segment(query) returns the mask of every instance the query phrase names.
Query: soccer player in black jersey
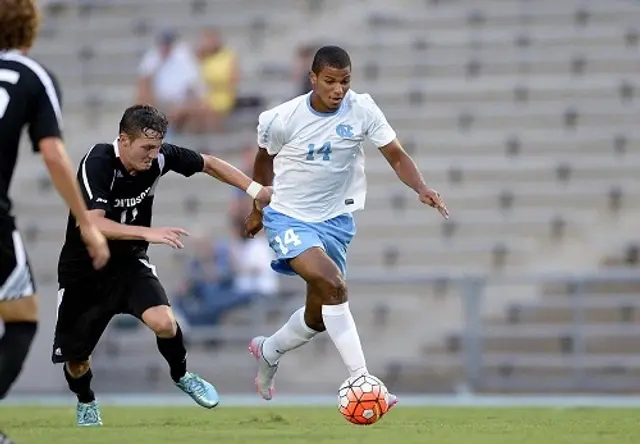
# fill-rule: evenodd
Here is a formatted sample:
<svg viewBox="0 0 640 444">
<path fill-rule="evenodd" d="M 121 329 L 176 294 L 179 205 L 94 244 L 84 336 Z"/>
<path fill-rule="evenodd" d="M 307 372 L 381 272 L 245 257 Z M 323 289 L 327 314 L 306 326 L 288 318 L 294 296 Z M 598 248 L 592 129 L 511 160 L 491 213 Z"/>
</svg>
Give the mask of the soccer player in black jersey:
<svg viewBox="0 0 640 444">
<path fill-rule="evenodd" d="M 77 412 L 78 425 L 89 426 L 102 424 L 100 412 L 90 385 L 91 380 L 90 355 L 111 318 L 118 313 L 130 314 L 138 318 L 157 335 L 157 348 L 169 364 L 170 374 L 177 386 L 205 408 L 214 408 L 220 400 L 212 385 L 197 375 L 187 372 L 186 353 L 181 330 L 175 319 L 165 292 L 147 255 L 148 244 L 163 244 L 182 249 L 181 236 L 188 234 L 181 227 L 151 227 L 153 199 L 159 181 L 166 172 L 173 171 L 187 177 L 202 172 L 244 190 L 261 204 L 269 204 L 271 190 L 256 183 L 239 170 L 220 159 L 163 142 L 168 123 L 165 115 L 149 105 L 136 105 L 127 109 L 121 119 L 118 138 L 111 143 L 103 143 L 93 146 L 81 161 L 78 171 L 78 179 L 93 221 L 101 232 L 107 237 L 112 256 L 104 270 L 94 271 L 81 243 L 73 215 L 69 216 L 66 239 L 59 258 L 59 305 L 52 357 L 53 363 L 64 363 L 64 373 L 70 389 L 78 397 Z"/>
<path fill-rule="evenodd" d="M 106 239 L 91 222 L 69 159 L 62 141 L 62 117 L 57 83 L 51 73 L 26 55 L 35 40 L 39 23 L 39 16 L 33 0 L 0 0 L 0 318 L 4 324 L 4 334 L 0 340 L 0 399 L 4 398 L 20 372 L 37 329 L 38 320 L 36 291 L 26 252 L 14 219 L 9 191 L 11 181 L 16 165 L 22 130 L 27 127 L 34 151 L 40 152 L 54 184 L 74 215 L 79 227 L 81 238 L 79 246 L 90 259 L 89 267 L 103 267 L 110 257 Z"/>
</svg>

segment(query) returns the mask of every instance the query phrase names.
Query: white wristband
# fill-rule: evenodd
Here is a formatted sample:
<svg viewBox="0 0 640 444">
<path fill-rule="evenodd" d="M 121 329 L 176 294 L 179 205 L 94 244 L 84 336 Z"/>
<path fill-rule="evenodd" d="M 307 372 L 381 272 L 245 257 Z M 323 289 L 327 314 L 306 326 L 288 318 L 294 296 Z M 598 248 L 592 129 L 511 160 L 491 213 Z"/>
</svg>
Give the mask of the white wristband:
<svg viewBox="0 0 640 444">
<path fill-rule="evenodd" d="M 256 198 L 259 193 L 263 188 L 263 186 L 257 182 L 253 181 L 246 189 L 246 193 L 254 199 L 256 199 Z"/>
</svg>

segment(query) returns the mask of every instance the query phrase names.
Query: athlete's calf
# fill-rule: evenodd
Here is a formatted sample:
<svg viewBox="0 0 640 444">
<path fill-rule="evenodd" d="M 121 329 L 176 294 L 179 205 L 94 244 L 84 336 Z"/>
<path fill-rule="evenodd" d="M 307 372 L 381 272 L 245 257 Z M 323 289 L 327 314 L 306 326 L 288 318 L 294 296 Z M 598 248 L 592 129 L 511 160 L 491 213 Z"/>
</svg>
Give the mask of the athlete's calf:
<svg viewBox="0 0 640 444">
<path fill-rule="evenodd" d="M 0 301 L 0 317 L 4 324 L 4 333 L 0 341 L 0 399 L 5 398 L 21 371 L 36 333 L 38 325 L 38 310 L 37 297 L 34 295 L 7 301 Z"/>
</svg>

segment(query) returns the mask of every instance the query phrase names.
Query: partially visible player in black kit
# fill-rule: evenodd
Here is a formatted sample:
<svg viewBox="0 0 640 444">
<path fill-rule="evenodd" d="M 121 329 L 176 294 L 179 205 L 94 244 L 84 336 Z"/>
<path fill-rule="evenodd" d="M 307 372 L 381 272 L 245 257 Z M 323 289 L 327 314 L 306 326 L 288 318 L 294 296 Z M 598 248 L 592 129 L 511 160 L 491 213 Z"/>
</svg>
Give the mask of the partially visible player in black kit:
<svg viewBox="0 0 640 444">
<path fill-rule="evenodd" d="M 71 391 L 77 395 L 77 423 L 81 426 L 94 426 L 103 424 L 91 385 L 90 355 L 113 315 L 124 313 L 137 317 L 156 334 L 158 350 L 169 364 L 170 374 L 176 385 L 202 407 L 211 408 L 218 404 L 219 397 L 214 387 L 197 375 L 187 371 L 186 353 L 181 330 L 175 319 L 165 292 L 147 255 L 148 244 L 163 244 L 182 249 L 181 236 L 187 234 L 185 230 L 173 227 L 151 228 L 153 199 L 159 181 L 166 172 L 173 171 L 187 177 L 202 172 L 244 190 L 261 204 L 267 205 L 272 191 L 254 182 L 242 172 L 220 159 L 163 142 L 168 124 L 166 116 L 152 106 L 136 105 L 127 109 L 121 119 L 118 138 L 111 143 L 103 143 L 93 146 L 81 161 L 78 171 L 78 179 L 93 221 L 108 240 L 113 258 L 103 270 L 95 271 L 82 245 L 74 218 L 70 214 L 65 242 L 60 255 L 58 272 L 60 301 L 52 357 L 53 363 L 64 363 L 64 373 Z"/>
<path fill-rule="evenodd" d="M 37 329 L 38 317 L 38 307 L 35 286 L 24 246 L 13 217 L 9 189 L 17 160 L 22 130 L 26 125 L 35 152 L 40 152 L 56 188 L 76 218 L 82 238 L 80 246 L 89 258 L 89 266 L 102 267 L 110 259 L 106 239 L 91 222 L 69 159 L 62 141 L 62 117 L 57 83 L 52 75 L 38 63 L 26 56 L 36 37 L 39 24 L 39 15 L 33 0 L 0 0 L 0 318 L 4 324 L 4 334 L 0 340 L 0 400 L 6 396 L 12 384 L 18 377 Z"/>
<path fill-rule="evenodd" d="M 90 258 L 90 266 L 103 267 L 109 259 L 109 252 L 105 238 L 90 221 L 80 190 L 62 140 L 62 118 L 58 86 L 52 74 L 26 55 L 35 40 L 39 25 L 39 14 L 33 0 L 0 0 L 0 318 L 4 324 L 4 334 L 0 340 L 0 399 L 4 398 L 19 375 L 37 329 L 38 319 L 38 305 L 35 286 L 25 249 L 15 223 L 9 191 L 11 181 L 17 160 L 22 130 L 27 125 L 34 152 L 40 152 L 56 188 L 75 216 L 87 250 L 81 240 L 80 246 Z M 0 433 L 0 442 L 9 440 Z"/>
</svg>

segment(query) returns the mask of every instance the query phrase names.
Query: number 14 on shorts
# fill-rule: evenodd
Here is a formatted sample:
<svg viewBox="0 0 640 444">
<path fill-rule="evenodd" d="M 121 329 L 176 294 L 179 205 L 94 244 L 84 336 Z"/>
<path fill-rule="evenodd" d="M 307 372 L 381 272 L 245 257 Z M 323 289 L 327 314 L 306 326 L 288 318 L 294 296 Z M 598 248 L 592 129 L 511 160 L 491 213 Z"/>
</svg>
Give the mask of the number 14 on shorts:
<svg viewBox="0 0 640 444">
<path fill-rule="evenodd" d="M 274 241 L 278 244 L 278 247 L 283 255 L 286 255 L 290 250 L 289 246 L 297 247 L 303 243 L 298 236 L 294 231 L 294 230 L 290 228 L 285 231 L 282 239 L 279 235 L 274 237 Z"/>
</svg>

